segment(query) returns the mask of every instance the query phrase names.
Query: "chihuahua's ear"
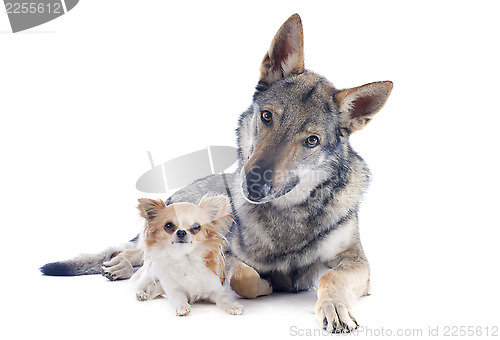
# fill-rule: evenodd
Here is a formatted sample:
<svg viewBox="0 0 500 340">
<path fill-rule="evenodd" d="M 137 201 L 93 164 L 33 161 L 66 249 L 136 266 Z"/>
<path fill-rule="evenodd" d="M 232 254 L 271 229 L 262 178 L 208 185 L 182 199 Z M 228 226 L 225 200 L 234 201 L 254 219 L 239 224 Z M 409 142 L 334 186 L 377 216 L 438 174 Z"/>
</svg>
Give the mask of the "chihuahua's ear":
<svg viewBox="0 0 500 340">
<path fill-rule="evenodd" d="M 388 98 L 393 88 L 393 83 L 389 81 L 371 83 L 357 87 L 340 91 L 334 95 L 334 99 L 340 110 L 340 119 L 341 127 L 351 132 L 361 130 L 373 118 L 375 114 L 381 110 Z"/>
<path fill-rule="evenodd" d="M 138 199 L 139 203 L 137 207 L 140 211 L 140 215 L 144 218 L 149 221 L 153 220 L 157 215 L 159 210 L 160 210 L 166 207 L 165 203 L 161 200 L 155 200 L 147 198 L 142 198 Z"/>
<path fill-rule="evenodd" d="M 228 197 L 224 195 L 212 196 L 206 195 L 202 197 L 198 207 L 205 209 L 209 214 L 210 221 L 205 222 L 212 222 L 229 215 L 231 212 L 231 206 L 230 201 Z"/>
<path fill-rule="evenodd" d="M 271 83 L 275 81 L 293 74 L 299 74 L 304 71 L 303 30 L 301 20 L 299 14 L 294 14 L 283 24 L 276 34 L 272 42 L 269 50 L 264 57 L 261 65 L 260 74 L 260 80 L 267 83 Z"/>
</svg>

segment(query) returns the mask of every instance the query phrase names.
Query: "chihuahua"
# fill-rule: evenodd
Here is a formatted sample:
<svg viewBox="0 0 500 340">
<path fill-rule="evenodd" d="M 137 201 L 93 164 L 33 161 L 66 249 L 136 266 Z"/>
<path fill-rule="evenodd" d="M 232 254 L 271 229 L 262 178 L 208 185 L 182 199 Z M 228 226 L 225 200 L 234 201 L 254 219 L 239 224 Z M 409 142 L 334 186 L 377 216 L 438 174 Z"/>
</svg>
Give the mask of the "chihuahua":
<svg viewBox="0 0 500 340">
<path fill-rule="evenodd" d="M 176 203 L 166 206 L 163 201 L 144 198 L 139 199 L 138 207 L 140 214 L 146 221 L 145 226 L 140 236 L 140 240 L 144 253 L 144 265 L 132 276 L 132 281 L 136 284 L 138 301 L 151 300 L 165 293 L 169 301 L 175 309 L 177 316 L 184 316 L 190 313 L 191 303 L 201 300 L 209 300 L 230 314 L 237 315 L 242 314 L 244 310 L 231 296 L 224 285 L 225 274 L 222 247 L 225 241 L 224 235 L 228 230 L 231 220 L 230 216 L 231 206 L 227 196 L 206 196 L 201 199 L 198 205 L 187 203 Z"/>
</svg>

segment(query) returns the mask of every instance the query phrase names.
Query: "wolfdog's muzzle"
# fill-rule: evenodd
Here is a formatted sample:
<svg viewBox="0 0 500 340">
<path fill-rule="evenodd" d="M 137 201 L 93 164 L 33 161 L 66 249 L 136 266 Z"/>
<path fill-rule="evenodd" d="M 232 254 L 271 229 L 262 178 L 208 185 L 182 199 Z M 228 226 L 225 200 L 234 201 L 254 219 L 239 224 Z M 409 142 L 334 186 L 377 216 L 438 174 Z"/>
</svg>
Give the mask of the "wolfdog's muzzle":
<svg viewBox="0 0 500 340">
<path fill-rule="evenodd" d="M 283 173 L 279 171 L 272 170 L 268 167 L 262 166 L 253 166 L 247 174 L 242 176 L 241 188 L 246 199 L 252 203 L 258 204 L 261 203 L 265 203 L 278 198 L 288 193 L 300 182 L 299 177 L 290 172 Z M 281 180 L 277 180 L 277 178 L 284 178 Z M 276 185 L 276 181 L 281 184 Z"/>
</svg>

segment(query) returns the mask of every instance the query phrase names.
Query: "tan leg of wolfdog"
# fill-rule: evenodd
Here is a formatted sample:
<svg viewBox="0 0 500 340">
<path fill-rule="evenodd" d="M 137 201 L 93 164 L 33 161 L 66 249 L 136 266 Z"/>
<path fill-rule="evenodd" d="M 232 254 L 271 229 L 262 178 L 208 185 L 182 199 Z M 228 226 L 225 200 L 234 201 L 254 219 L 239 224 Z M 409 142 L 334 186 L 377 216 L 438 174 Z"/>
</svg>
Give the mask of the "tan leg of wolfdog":
<svg viewBox="0 0 500 340">
<path fill-rule="evenodd" d="M 328 270 L 321 278 L 319 282 L 317 295 L 318 299 L 314 308 L 316 314 L 323 326 L 330 332 L 344 332 L 356 329 L 358 325 L 351 312 L 352 304 L 361 297 L 369 294 L 369 265 L 361 249 L 352 249 L 339 254 L 335 260 L 330 262 L 329 265 L 332 269 Z"/>
</svg>

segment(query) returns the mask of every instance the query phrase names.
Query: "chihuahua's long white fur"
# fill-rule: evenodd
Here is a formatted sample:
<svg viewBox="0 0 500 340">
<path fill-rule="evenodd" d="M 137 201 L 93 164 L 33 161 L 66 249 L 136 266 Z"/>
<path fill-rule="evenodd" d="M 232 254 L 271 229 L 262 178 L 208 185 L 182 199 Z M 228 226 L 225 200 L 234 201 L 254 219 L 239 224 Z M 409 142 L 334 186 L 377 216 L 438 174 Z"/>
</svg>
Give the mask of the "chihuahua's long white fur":
<svg viewBox="0 0 500 340">
<path fill-rule="evenodd" d="M 176 315 L 187 315 L 190 310 L 190 303 L 201 300 L 209 300 L 215 302 L 217 306 L 231 314 L 241 314 L 243 310 L 237 304 L 223 285 L 219 277 L 206 266 L 203 257 L 204 249 L 199 248 L 189 251 L 190 244 L 177 244 L 169 249 L 164 249 L 154 246 L 145 253 L 144 266 L 135 274 L 141 276 L 137 283 L 138 297 L 144 292 L 148 293 L 148 299 L 155 298 L 163 290 L 166 294 L 168 301 L 176 310 Z"/>
</svg>

